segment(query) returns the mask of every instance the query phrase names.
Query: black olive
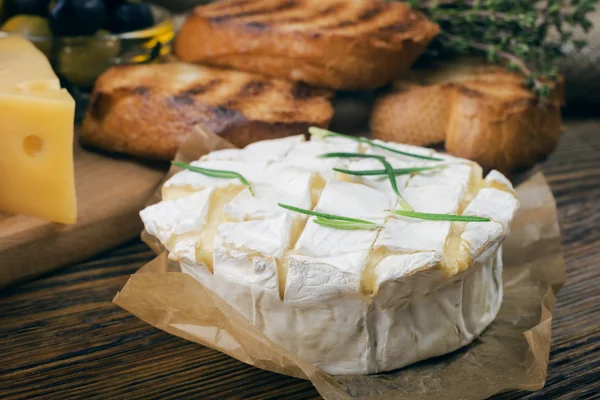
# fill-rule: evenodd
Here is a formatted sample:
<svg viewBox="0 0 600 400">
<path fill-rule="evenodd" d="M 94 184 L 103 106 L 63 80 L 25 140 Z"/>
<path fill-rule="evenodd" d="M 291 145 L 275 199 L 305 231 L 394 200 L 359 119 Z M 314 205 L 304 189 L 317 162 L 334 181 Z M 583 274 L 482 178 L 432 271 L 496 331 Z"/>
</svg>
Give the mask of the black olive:
<svg viewBox="0 0 600 400">
<path fill-rule="evenodd" d="M 9 18 L 15 15 L 22 14 L 33 15 L 46 16 L 47 11 L 50 0 L 4 0 L 4 18 L 8 19 Z"/>
<path fill-rule="evenodd" d="M 150 7 L 145 3 L 130 3 L 126 2 L 118 6 L 109 16 L 105 27 L 113 33 L 120 33 L 134 31 L 144 29 L 153 26 L 154 22 Z"/>
<path fill-rule="evenodd" d="M 124 0 L 104 0 L 105 5 L 107 10 L 113 10 L 126 1 Z"/>
<path fill-rule="evenodd" d="M 103 0 L 58 0 L 50 7 L 49 14 L 50 27 L 55 36 L 83 36 L 92 35 L 101 28 L 106 16 L 106 12 Z"/>
</svg>

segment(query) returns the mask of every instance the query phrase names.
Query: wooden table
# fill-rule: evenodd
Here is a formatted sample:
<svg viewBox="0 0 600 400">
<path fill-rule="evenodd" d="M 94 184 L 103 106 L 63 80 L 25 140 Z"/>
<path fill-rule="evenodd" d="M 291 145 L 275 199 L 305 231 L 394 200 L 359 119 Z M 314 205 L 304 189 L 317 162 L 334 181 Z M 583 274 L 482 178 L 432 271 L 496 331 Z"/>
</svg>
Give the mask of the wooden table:
<svg viewBox="0 0 600 400">
<path fill-rule="evenodd" d="M 185 398 L 252 399 L 312 399 L 320 398 L 310 383 L 253 368 L 215 351 L 183 340 L 154 329 L 111 303 L 113 297 L 130 275 L 154 256 L 143 243 L 136 241 L 101 256 L 0 293 L 0 398 L 73 398 L 181 399 Z M 548 382 L 544 389 L 535 393 L 515 392 L 497 396 L 502 399 L 577 399 L 600 398 L 600 241 L 600 122 L 571 121 L 557 151 L 542 166 L 557 199 L 568 275 L 567 283 L 559 295 L 553 328 L 554 332 Z"/>
</svg>

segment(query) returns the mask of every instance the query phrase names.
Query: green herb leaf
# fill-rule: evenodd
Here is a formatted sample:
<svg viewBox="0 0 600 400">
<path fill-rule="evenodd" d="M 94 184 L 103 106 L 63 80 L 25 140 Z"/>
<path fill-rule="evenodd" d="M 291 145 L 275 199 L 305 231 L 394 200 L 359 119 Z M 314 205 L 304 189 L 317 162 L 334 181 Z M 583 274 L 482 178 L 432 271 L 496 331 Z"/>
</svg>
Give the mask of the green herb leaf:
<svg viewBox="0 0 600 400">
<path fill-rule="evenodd" d="M 252 196 L 255 195 L 253 190 L 249 182 L 245 177 L 238 173 L 233 171 L 211 169 L 194 166 L 189 164 L 175 161 L 172 161 L 172 165 L 194 172 L 200 173 L 210 177 L 225 179 L 238 179 L 241 183 L 247 187 Z"/>
<path fill-rule="evenodd" d="M 316 217 L 313 221 L 318 224 L 324 226 L 336 229 L 349 230 L 373 230 L 383 227 L 373 223 L 363 223 L 346 221 L 329 219 L 318 217 Z"/>
<path fill-rule="evenodd" d="M 346 152 L 334 152 L 330 153 L 326 153 L 319 156 L 319 158 L 371 158 L 376 159 L 382 163 L 384 167 L 389 180 L 393 190 L 399 199 L 399 203 L 401 207 L 407 210 L 413 211 L 413 209 L 407 201 L 403 198 L 398 189 L 393 167 L 391 165 L 383 156 L 367 154 Z"/>
<path fill-rule="evenodd" d="M 381 228 L 381 226 L 371 221 L 360 219 L 347 217 L 304 209 L 282 203 L 278 203 L 279 207 L 306 215 L 315 216 L 314 222 L 320 225 L 338 229 L 354 230 L 357 229 L 371 230 Z"/>
<path fill-rule="evenodd" d="M 444 161 L 439 158 L 425 156 L 407 152 L 401 151 L 388 146 L 383 145 L 368 139 L 361 137 L 351 136 L 333 132 L 331 131 L 316 127 L 310 127 L 309 132 L 311 135 L 323 138 L 335 136 L 336 137 L 341 137 L 358 142 L 363 143 L 369 144 L 370 146 L 379 148 L 398 154 L 410 157 L 427 160 L 436 161 Z"/>
<path fill-rule="evenodd" d="M 372 176 L 387 175 L 387 170 L 350 170 L 337 168 L 333 168 L 334 171 L 350 175 L 361 176 Z M 448 166 L 444 164 L 435 166 L 423 167 L 405 168 L 393 169 L 395 176 L 399 176 L 431 170 L 438 169 L 442 169 Z"/>
<path fill-rule="evenodd" d="M 467 222 L 489 222 L 492 221 L 488 218 L 474 216 L 465 216 L 459 215 L 445 214 L 425 213 L 412 211 L 398 210 L 390 210 L 388 211 L 396 215 L 412 218 L 419 219 L 437 221 Z"/>
</svg>

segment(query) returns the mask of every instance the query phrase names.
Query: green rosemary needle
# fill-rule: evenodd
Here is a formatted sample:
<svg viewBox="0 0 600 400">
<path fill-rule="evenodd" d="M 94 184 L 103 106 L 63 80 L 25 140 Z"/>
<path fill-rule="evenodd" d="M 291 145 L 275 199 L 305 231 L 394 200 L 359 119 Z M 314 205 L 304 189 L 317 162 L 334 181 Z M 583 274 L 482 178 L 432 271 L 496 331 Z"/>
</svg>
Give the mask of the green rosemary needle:
<svg viewBox="0 0 600 400">
<path fill-rule="evenodd" d="M 401 195 L 397 186 L 396 177 L 394 170 L 390 163 L 386 160 L 384 156 L 368 154 L 345 152 L 334 152 L 330 153 L 326 153 L 319 156 L 319 158 L 370 158 L 379 160 L 383 165 L 393 190 L 398 197 L 400 206 L 404 209 L 411 211 L 413 211 L 413 209 L 407 201 Z"/>
<path fill-rule="evenodd" d="M 390 213 L 401 216 L 412 218 L 435 221 L 467 222 L 489 222 L 492 221 L 488 218 L 474 216 L 469 216 L 446 214 L 425 213 L 412 211 L 398 210 L 389 210 Z"/>
<path fill-rule="evenodd" d="M 253 190 L 249 182 L 245 177 L 238 173 L 233 171 L 211 169 L 194 166 L 189 164 L 176 161 L 172 161 L 172 165 L 194 172 L 200 173 L 210 177 L 216 178 L 229 179 L 238 179 L 241 183 L 247 187 L 252 196 L 255 195 Z"/>
<path fill-rule="evenodd" d="M 328 227 L 336 229 L 349 230 L 374 230 L 380 228 L 381 226 L 371 223 L 368 224 L 356 222 L 345 221 L 328 219 L 319 217 L 315 217 L 313 221 L 317 224 Z"/>
<path fill-rule="evenodd" d="M 443 161 L 443 159 L 415 154 L 413 153 L 401 151 L 385 145 L 380 144 L 371 140 L 361 137 L 352 136 L 338 133 L 334 132 L 324 129 L 316 127 L 310 127 L 309 132 L 311 135 L 323 138 L 333 136 L 337 137 L 341 137 L 358 142 L 363 143 L 369 144 L 370 146 L 379 148 L 398 154 L 410 157 L 427 160 L 436 161 Z"/>
<path fill-rule="evenodd" d="M 381 226 L 371 221 L 360 219 L 341 216 L 309 210 L 281 203 L 277 203 L 279 207 L 306 215 L 315 216 L 314 222 L 320 225 L 338 229 L 344 229 L 348 230 L 355 229 L 362 229 L 371 230 L 381 228 Z"/>
<path fill-rule="evenodd" d="M 350 175 L 361 176 L 374 176 L 387 175 L 387 170 L 350 170 L 337 168 L 333 168 L 334 171 Z M 399 176 L 411 174 L 429 170 L 440 169 L 447 167 L 446 163 L 441 165 L 422 167 L 405 168 L 393 169 L 395 176 Z"/>
</svg>

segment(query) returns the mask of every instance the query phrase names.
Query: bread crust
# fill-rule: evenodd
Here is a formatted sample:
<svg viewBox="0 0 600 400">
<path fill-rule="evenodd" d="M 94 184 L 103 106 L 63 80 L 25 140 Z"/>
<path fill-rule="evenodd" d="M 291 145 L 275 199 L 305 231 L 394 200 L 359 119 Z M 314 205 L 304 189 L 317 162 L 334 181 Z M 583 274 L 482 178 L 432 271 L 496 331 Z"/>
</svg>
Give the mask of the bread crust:
<svg viewBox="0 0 600 400">
<path fill-rule="evenodd" d="M 344 0 L 257 0 L 250 3 L 243 0 L 235 0 L 228 2 L 223 1 L 197 7 L 183 25 L 175 43 L 175 54 L 186 62 L 199 62 L 263 74 L 284 79 L 303 82 L 314 86 L 349 90 L 375 88 L 391 82 L 405 73 L 439 31 L 439 27 L 428 20 L 423 14 L 414 11 L 404 3 L 387 3 L 375 0 L 348 1 Z"/>
<path fill-rule="evenodd" d="M 111 152 L 124 153 L 147 159 L 171 160 L 179 147 L 195 126 L 199 125 L 223 137 L 238 147 L 243 147 L 255 141 L 306 133 L 309 126 L 327 127 L 333 115 L 329 92 L 251 74 L 183 64 L 159 64 L 155 65 L 113 67 L 97 80 L 81 129 L 80 141 L 85 145 L 97 147 Z"/>
<path fill-rule="evenodd" d="M 523 87 L 523 77 L 498 66 L 481 65 L 471 62 L 451 64 L 435 71 L 422 72 L 411 77 L 411 82 L 396 82 L 394 91 L 379 98 L 375 103 L 370 124 L 373 136 L 383 140 L 402 142 L 423 146 L 444 142 L 447 151 L 453 155 L 474 160 L 485 168 L 498 170 L 504 173 L 529 167 L 554 150 L 562 131 L 560 109 L 563 103 L 562 81 L 560 82 L 547 101 L 541 103 L 532 92 Z"/>
</svg>

